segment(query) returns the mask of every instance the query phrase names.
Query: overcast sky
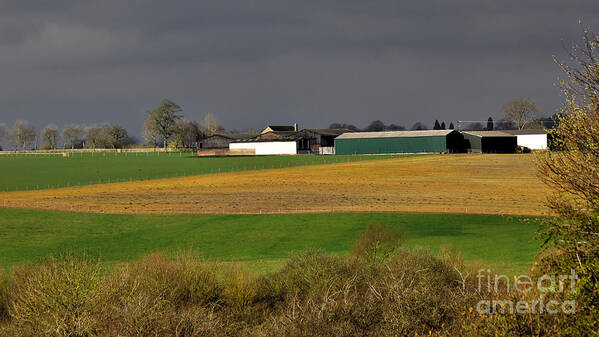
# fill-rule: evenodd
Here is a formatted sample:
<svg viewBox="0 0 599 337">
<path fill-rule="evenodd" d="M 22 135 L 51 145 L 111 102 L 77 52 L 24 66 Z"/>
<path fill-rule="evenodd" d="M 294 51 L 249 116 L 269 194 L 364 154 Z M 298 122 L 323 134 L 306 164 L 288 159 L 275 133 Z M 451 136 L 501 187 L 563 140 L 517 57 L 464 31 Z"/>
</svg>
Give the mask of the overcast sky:
<svg viewBox="0 0 599 337">
<path fill-rule="evenodd" d="M 259 128 L 267 124 L 299 123 L 301 127 L 326 127 L 332 122 L 345 122 L 363 126 L 375 119 L 408 126 L 419 120 L 432 127 L 434 120 L 485 120 L 490 116 L 500 118 L 502 104 L 515 97 L 531 97 L 548 116 L 559 109 L 561 98 L 556 84 L 561 73 L 552 60 L 552 55 L 564 57 L 565 47 L 581 38 L 579 19 L 596 28 L 599 24 L 599 0 L 423 0 L 413 1 L 359 0 L 317 1 L 251 0 L 183 1 L 69 0 L 1 0 L 0 8 L 0 122 L 12 125 L 16 119 L 30 120 L 40 128 L 49 123 L 120 123 L 138 135 L 146 111 L 156 106 L 162 98 L 172 99 L 183 107 L 186 120 L 200 120 L 211 111 L 227 129 Z"/>
</svg>

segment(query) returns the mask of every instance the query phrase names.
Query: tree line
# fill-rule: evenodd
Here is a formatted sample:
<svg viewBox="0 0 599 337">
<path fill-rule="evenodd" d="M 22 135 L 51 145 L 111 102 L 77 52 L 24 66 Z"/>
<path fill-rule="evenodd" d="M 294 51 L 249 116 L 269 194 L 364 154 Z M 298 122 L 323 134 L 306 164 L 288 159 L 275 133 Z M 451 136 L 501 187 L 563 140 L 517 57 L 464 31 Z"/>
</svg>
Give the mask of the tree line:
<svg viewBox="0 0 599 337">
<path fill-rule="evenodd" d="M 381 120 L 375 120 L 370 123 L 367 127 L 363 128 L 359 128 L 352 124 L 342 123 L 334 123 L 330 124 L 329 128 L 334 129 L 348 129 L 357 132 L 371 132 L 394 131 L 404 131 L 408 130 L 405 126 L 394 123 L 387 125 Z M 454 129 L 454 126 L 452 122 L 449 123 L 449 127 L 447 129 L 445 121 L 440 123 L 437 119 L 434 125 L 433 130 L 449 129 Z M 430 130 L 430 128 L 425 124 L 421 122 L 415 122 L 409 130 L 411 131 L 420 130 Z"/>
<path fill-rule="evenodd" d="M 14 150 L 31 148 L 36 149 L 54 150 L 58 148 L 87 148 L 91 149 L 102 148 L 118 149 L 139 143 L 123 126 L 116 124 L 90 125 L 83 125 L 67 124 L 61 130 L 54 124 L 47 125 L 39 133 L 35 126 L 24 120 L 19 120 L 10 128 L 4 124 L 0 124 L 0 145 L 5 138 Z M 202 139 L 224 130 L 213 114 L 208 113 L 201 122 L 185 120 L 182 114 L 183 109 L 176 103 L 168 99 L 163 99 L 157 107 L 148 111 L 142 127 L 142 133 L 144 145 L 153 147 L 196 148 Z M 515 98 L 502 107 L 503 117 L 500 121 L 496 122 L 490 116 L 485 124 L 478 122 L 469 122 L 457 125 L 460 130 L 504 130 L 534 128 L 553 128 L 559 116 L 555 115 L 551 117 L 540 117 L 538 105 L 528 98 Z M 342 123 L 332 123 L 329 128 L 341 128 L 356 131 L 372 132 L 389 131 L 399 131 L 408 130 L 405 126 L 398 124 L 393 124 L 386 125 L 382 120 L 375 120 L 366 127 L 361 129 L 352 124 Z M 448 124 L 444 121 L 435 120 L 433 130 L 455 129 L 453 121 Z M 415 122 L 409 130 L 430 130 L 428 126 L 421 122 Z"/>
<path fill-rule="evenodd" d="M 462 123 L 456 126 L 461 130 L 480 131 L 505 130 L 540 129 L 546 128 L 550 129 L 554 128 L 559 119 L 557 114 L 549 117 L 544 117 L 540 116 L 540 107 L 529 98 L 515 98 L 504 105 L 502 109 L 503 117 L 498 121 L 494 121 L 492 117 L 489 117 L 486 123 L 477 121 Z M 329 128 L 339 128 L 348 129 L 357 132 L 370 132 L 416 130 L 429 130 L 431 129 L 424 123 L 419 121 L 413 124 L 409 129 L 402 125 L 394 123 L 387 125 L 381 120 L 375 120 L 364 128 L 360 128 L 352 124 L 338 122 L 330 124 Z M 436 119 L 431 130 L 457 129 L 453 122 L 445 123 L 447 122 Z"/>
<path fill-rule="evenodd" d="M 0 144 L 5 140 L 14 151 L 30 149 L 38 150 L 75 149 L 85 148 L 90 149 L 119 149 L 134 145 L 140 145 L 138 140 L 131 136 L 125 127 L 117 124 L 85 125 L 67 124 L 61 129 L 54 123 L 49 124 L 39 131 L 34 125 L 24 120 L 17 120 L 11 128 L 0 122 Z M 198 146 L 199 141 L 205 137 L 224 130 L 213 114 L 207 114 L 202 122 L 188 121 L 183 119 L 182 108 L 171 100 L 163 99 L 158 107 L 147 112 L 147 116 L 142 127 L 142 134 L 145 146 L 158 147 L 193 148 Z"/>
<path fill-rule="evenodd" d="M 0 124 L 0 142 L 7 140 L 10 147 L 16 150 L 25 150 L 29 148 L 35 149 L 54 150 L 58 148 L 69 148 L 73 149 L 88 148 L 92 149 L 99 148 L 112 148 L 114 149 L 121 148 L 136 141 L 130 136 L 125 128 L 117 124 L 89 125 L 87 126 L 83 125 L 67 124 L 60 130 L 58 126 L 52 123 L 47 125 L 39 133 L 35 126 L 27 121 L 23 120 L 17 120 L 12 127 L 8 127 L 4 124 Z"/>
<path fill-rule="evenodd" d="M 182 113 L 182 108 L 174 102 L 168 99 L 163 99 L 158 107 L 152 110 L 148 111 L 147 116 L 142 128 L 142 134 L 146 143 L 154 147 L 161 146 L 166 149 L 170 146 L 178 148 L 196 148 L 201 140 L 216 133 L 225 131 L 224 129 L 213 114 L 210 113 L 206 115 L 202 122 L 190 121 L 184 119 Z"/>
</svg>

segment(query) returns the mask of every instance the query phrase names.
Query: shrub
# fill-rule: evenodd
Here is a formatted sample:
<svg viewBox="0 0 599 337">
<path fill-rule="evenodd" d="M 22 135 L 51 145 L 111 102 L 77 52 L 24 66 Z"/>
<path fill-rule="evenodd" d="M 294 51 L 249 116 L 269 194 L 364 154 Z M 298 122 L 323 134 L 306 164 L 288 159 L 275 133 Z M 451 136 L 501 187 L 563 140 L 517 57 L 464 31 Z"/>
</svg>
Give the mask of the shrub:
<svg viewBox="0 0 599 337">
<path fill-rule="evenodd" d="M 373 262 L 383 259 L 397 248 L 400 246 L 403 236 L 399 229 L 390 227 L 382 226 L 379 224 L 371 224 L 366 229 L 364 233 L 358 238 L 353 247 L 352 254 L 355 256 L 364 258 Z"/>
<path fill-rule="evenodd" d="M 275 307 L 275 314 L 263 328 L 271 335 L 314 336 L 343 336 L 362 335 L 367 331 L 361 327 L 370 326 L 370 321 L 377 320 L 377 314 L 372 314 L 374 310 L 366 310 L 367 307 L 376 309 L 376 303 L 362 301 L 365 283 L 364 265 L 356 259 L 329 255 L 316 251 L 308 251 L 303 254 L 292 256 L 286 264 L 279 272 L 269 275 L 264 282 L 266 288 L 265 292 L 273 295 L 268 300 L 275 300 L 269 304 Z"/>
<path fill-rule="evenodd" d="M 187 326 L 186 330 L 195 331 L 195 323 L 189 321 L 189 306 L 195 307 L 217 301 L 221 296 L 222 287 L 216 278 L 216 265 L 206 263 L 188 254 L 180 256 L 173 260 L 167 258 L 160 254 L 156 253 L 150 255 L 139 261 L 121 268 L 112 273 L 106 280 L 102 289 L 102 297 L 99 301 L 103 310 L 99 313 L 101 323 L 101 329 L 104 335 L 120 334 L 131 335 L 169 335 L 178 329 L 182 329 L 181 324 Z M 182 316 L 181 311 L 187 313 Z"/>
<path fill-rule="evenodd" d="M 8 311 L 8 285 L 9 279 L 7 274 L 4 270 L 0 269 L 0 322 L 1 322 L 9 318 Z"/>
<path fill-rule="evenodd" d="M 206 263 L 190 254 L 179 255 L 174 259 L 169 259 L 158 253 L 154 253 L 135 263 L 129 271 L 129 280 L 138 291 L 144 292 L 156 297 L 162 298 L 176 305 L 191 303 L 203 304 L 218 301 L 224 288 L 217 279 L 217 264 Z"/>
<path fill-rule="evenodd" d="M 588 331 L 594 312 L 582 311 L 573 316 L 547 315 L 480 314 L 474 309 L 478 300 L 492 296 L 505 300 L 535 300 L 539 293 L 485 293 L 477 288 L 476 269 L 465 265 L 459 252 L 443 249 L 438 257 L 427 251 L 401 248 L 391 251 L 373 262 L 360 256 L 336 256 L 317 251 L 309 251 L 292 256 L 280 270 L 258 277 L 240 264 L 207 263 L 188 254 L 169 259 L 159 254 L 152 254 L 139 261 L 123 265 L 104 275 L 98 263 L 84 257 L 65 256 L 55 259 L 51 258 L 38 265 L 26 265 L 15 269 L 7 281 L 0 274 L 0 297 L 4 295 L 8 315 L 5 321 L 0 321 L 0 335 L 5 336 L 340 336 L 386 336 L 409 335 L 464 336 L 505 335 L 509 336 L 532 335 L 585 335 L 580 331 Z M 596 283 L 589 279 L 582 285 L 596 288 Z M 575 296 L 569 293 L 546 296 Z M 597 290 L 587 289 L 585 294 Z"/>
<path fill-rule="evenodd" d="M 385 265 L 378 277 L 372 284 L 372 292 L 381 299 L 383 308 L 383 319 L 388 330 L 400 334 L 404 334 L 416 331 L 422 333 L 427 331 L 440 329 L 445 325 L 451 324 L 456 317 L 458 312 L 463 309 L 469 299 L 465 294 L 462 283 L 454 267 L 425 251 L 411 251 L 403 249 L 397 251 L 385 261 Z"/>
<path fill-rule="evenodd" d="M 98 296 L 101 282 L 100 273 L 101 269 L 98 262 L 85 257 L 75 257 L 71 255 L 64 255 L 57 258 L 48 258 L 41 264 L 36 266 L 30 265 L 18 268 L 13 272 L 8 295 L 8 311 L 13 323 L 21 332 L 33 335 L 56 336 L 82 336 L 92 334 L 95 330 L 97 323 L 93 315 L 95 301 Z"/>
<path fill-rule="evenodd" d="M 397 250 L 375 264 L 367 263 L 361 258 L 345 258 L 312 251 L 292 257 L 281 271 L 270 276 L 266 293 L 271 293 L 278 308 L 276 318 L 266 325 L 274 335 L 322 336 L 388 335 L 422 333 L 452 324 L 471 298 L 464 296 L 461 280 L 454 268 L 446 262 L 424 251 L 401 250 Z"/>
<path fill-rule="evenodd" d="M 254 274 L 249 271 L 239 264 L 234 264 L 227 267 L 224 272 L 224 279 L 225 285 L 223 293 L 223 298 L 226 305 L 235 309 L 243 309 L 253 303 L 257 295 L 257 279 Z"/>
</svg>

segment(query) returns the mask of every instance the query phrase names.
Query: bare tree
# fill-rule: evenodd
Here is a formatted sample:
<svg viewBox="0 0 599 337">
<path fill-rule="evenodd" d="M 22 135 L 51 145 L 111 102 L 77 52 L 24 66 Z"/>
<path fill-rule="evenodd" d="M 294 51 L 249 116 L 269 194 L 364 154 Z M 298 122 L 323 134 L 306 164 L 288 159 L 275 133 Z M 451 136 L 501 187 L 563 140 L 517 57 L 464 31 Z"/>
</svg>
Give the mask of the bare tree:
<svg viewBox="0 0 599 337">
<path fill-rule="evenodd" d="M 37 134 L 35 127 L 28 122 L 23 120 L 17 120 L 14 125 L 12 129 L 11 133 L 13 140 L 13 145 L 16 151 L 20 146 L 23 151 L 27 148 L 27 145 L 35 141 Z"/>
<path fill-rule="evenodd" d="M 574 47 L 572 53 L 573 66 L 566 66 L 558 62 L 570 79 L 562 85 L 566 98 L 566 104 L 558 118 L 557 126 L 549 132 L 558 151 L 542 151 L 537 158 L 537 167 L 542 178 L 555 192 L 547 201 L 548 205 L 558 217 L 545 220 L 539 233 L 547 249 L 542 256 L 540 266 L 550 266 L 552 273 L 569 272 L 573 268 L 578 276 L 577 289 L 582 299 L 593 305 L 599 301 L 597 286 L 599 274 L 599 185 L 599 93 L 599 33 L 591 34 L 585 29 L 583 47 Z M 596 316 L 588 316 L 593 318 L 593 326 L 596 322 Z M 586 317 L 586 313 L 579 316 Z"/>
<path fill-rule="evenodd" d="M 159 145 L 160 137 L 160 133 L 156 123 L 157 117 L 154 115 L 158 112 L 153 111 L 149 113 L 149 114 L 144 123 L 142 127 L 142 135 L 147 144 L 151 144 L 155 150 L 158 143 Z"/>
<path fill-rule="evenodd" d="M 3 139 L 7 136 L 9 132 L 8 129 L 4 123 L 0 123 L 0 151 L 2 148 L 2 143 Z"/>
<path fill-rule="evenodd" d="M 177 147 L 188 148 L 192 148 L 197 147 L 198 142 L 200 141 L 203 135 L 200 127 L 198 123 L 182 120 L 177 122 L 174 135 L 175 141 Z"/>
<path fill-rule="evenodd" d="M 47 148 L 56 150 L 57 144 L 57 143 L 59 135 L 59 131 L 58 127 L 54 124 L 48 124 L 42 131 L 42 136 L 46 144 Z"/>
<path fill-rule="evenodd" d="M 84 133 L 85 143 L 86 147 L 93 149 L 95 149 L 99 147 L 101 147 L 102 141 L 102 128 L 95 125 L 91 125 L 84 128 Z"/>
<path fill-rule="evenodd" d="M 329 125 L 330 130 L 331 129 L 348 129 L 354 131 L 359 131 L 359 128 L 354 125 L 345 123 L 333 123 Z"/>
<path fill-rule="evenodd" d="M 9 132 L 11 139 L 10 144 L 16 152 L 22 143 L 23 134 L 23 130 L 25 126 L 26 121 L 18 120 L 17 120 Z"/>
<path fill-rule="evenodd" d="M 386 129 L 386 125 L 380 120 L 374 120 L 376 121 L 372 121 L 364 130 L 364 131 L 371 132 L 378 132 L 383 131 Z"/>
<path fill-rule="evenodd" d="M 182 108 L 174 102 L 167 99 L 163 99 L 160 104 L 160 106 L 153 110 L 149 111 L 149 115 L 154 121 L 154 126 L 156 131 L 162 138 L 164 148 L 167 149 L 169 141 L 173 135 L 176 122 L 182 118 L 181 111 L 182 113 Z"/>
<path fill-rule="evenodd" d="M 216 133 L 223 131 L 223 128 L 218 121 L 215 115 L 211 113 L 208 113 L 202 122 L 202 126 L 207 137 L 215 134 Z"/>
<path fill-rule="evenodd" d="M 596 92 L 599 92 L 599 78 L 597 75 L 596 70 L 599 63 L 599 34 L 591 32 L 588 27 L 586 27 L 581 23 L 583 34 L 583 40 L 581 45 L 574 44 L 569 53 L 570 59 L 573 60 L 573 65 L 569 65 L 560 61 L 554 56 L 555 61 L 568 76 L 569 81 L 562 81 L 561 84 L 564 91 L 573 99 L 579 99 L 586 103 L 599 104 L 599 97 Z"/>
<path fill-rule="evenodd" d="M 386 127 L 386 130 L 393 131 L 405 131 L 406 129 L 403 125 L 399 125 L 395 124 L 392 123 Z"/>
<path fill-rule="evenodd" d="M 494 123 L 494 130 L 513 130 L 517 128 L 516 124 L 510 119 L 503 118 L 498 121 Z"/>
<path fill-rule="evenodd" d="M 469 123 L 465 128 L 464 126 L 464 130 L 473 131 L 480 131 L 484 130 L 484 127 L 482 123 L 478 122 L 473 122 L 475 123 Z"/>
<path fill-rule="evenodd" d="M 532 100 L 528 98 L 516 98 L 507 103 L 502 109 L 505 119 L 514 122 L 519 130 L 524 129 L 528 124 L 532 122 L 536 119 L 538 119 L 538 114 L 540 111 L 539 107 Z"/>
<path fill-rule="evenodd" d="M 125 144 L 128 137 L 128 133 L 126 129 L 119 125 L 113 124 L 115 125 L 104 125 L 102 128 L 102 133 L 105 140 L 108 146 L 112 147 L 113 149 L 117 149 L 122 148 Z"/>
<path fill-rule="evenodd" d="M 74 149 L 80 141 L 84 134 L 84 129 L 82 126 L 69 124 L 63 127 L 62 136 L 65 141 L 65 148 L 67 143 L 71 145 L 71 149 Z"/>
<path fill-rule="evenodd" d="M 241 132 L 242 134 L 254 136 L 260 134 L 260 131 L 254 128 L 250 128 L 246 129 Z"/>
<path fill-rule="evenodd" d="M 411 128 L 411 130 L 428 130 L 428 127 L 424 124 L 420 122 L 416 122 Z"/>
</svg>

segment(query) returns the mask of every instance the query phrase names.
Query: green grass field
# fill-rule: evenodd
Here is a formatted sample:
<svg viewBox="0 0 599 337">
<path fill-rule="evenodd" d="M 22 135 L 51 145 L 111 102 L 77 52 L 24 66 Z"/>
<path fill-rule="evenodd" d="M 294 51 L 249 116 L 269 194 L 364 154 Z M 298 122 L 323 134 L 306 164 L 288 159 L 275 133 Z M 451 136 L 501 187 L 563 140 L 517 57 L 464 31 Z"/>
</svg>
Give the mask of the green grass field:
<svg viewBox="0 0 599 337">
<path fill-rule="evenodd" d="M 7 268 L 24 261 L 38 261 L 44 257 L 61 252 L 75 252 L 86 251 L 108 263 L 116 263 L 130 259 L 136 259 L 151 252 L 160 251 L 170 254 L 182 251 L 191 251 L 204 257 L 224 261 L 244 261 L 256 269 L 273 269 L 292 253 L 311 248 L 322 249 L 330 253 L 343 254 L 350 250 L 355 240 L 369 223 L 400 227 L 406 236 L 405 245 L 409 247 L 423 247 L 435 251 L 446 245 L 460 250 L 468 261 L 484 261 L 485 265 L 504 272 L 524 272 L 531 264 L 538 249 L 538 243 L 531 241 L 537 225 L 529 218 L 511 218 L 489 215 L 410 214 L 376 213 L 257 215 L 109 215 L 28 210 L 0 209 L 0 266 Z"/>
<path fill-rule="evenodd" d="M 148 153 L 76 153 L 67 158 L 63 158 L 60 154 L 45 155 L 29 154 L 8 154 L 0 155 L 0 191 L 6 191 L 40 189 L 134 180 L 140 180 L 235 171 L 337 163 L 342 162 L 389 158 L 394 156 L 374 156 L 370 155 L 344 156 L 317 156 L 313 155 L 281 156 L 223 157 L 215 158 L 197 158 L 191 153 L 169 153 L 152 152 Z"/>
</svg>

